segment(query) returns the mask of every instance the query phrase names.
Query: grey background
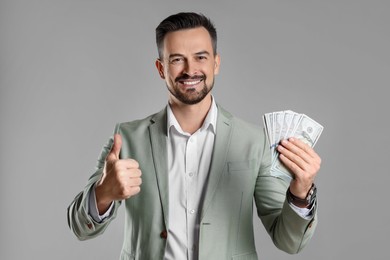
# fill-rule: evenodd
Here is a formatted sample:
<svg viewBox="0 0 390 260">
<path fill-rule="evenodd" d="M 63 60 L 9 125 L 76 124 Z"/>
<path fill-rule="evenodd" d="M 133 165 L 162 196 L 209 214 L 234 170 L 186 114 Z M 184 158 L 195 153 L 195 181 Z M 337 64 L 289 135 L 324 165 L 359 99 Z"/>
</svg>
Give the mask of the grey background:
<svg viewBox="0 0 390 260">
<path fill-rule="evenodd" d="M 292 256 L 276 250 L 261 224 L 255 217 L 257 246 L 260 259 L 389 259 L 389 223 L 390 215 L 388 206 L 389 160 L 389 114 L 388 96 L 390 64 L 389 2 L 384 0 L 356 1 L 331 0 L 325 1 L 143 1 L 139 3 L 134 1 L 50 0 L 1 0 L 0 5 L 0 156 L 0 259 L 118 259 L 123 237 L 123 209 L 104 235 L 91 241 L 79 242 L 68 229 L 66 221 L 66 209 L 73 198 L 82 188 L 93 171 L 100 149 L 112 133 L 116 122 L 142 118 L 161 109 L 166 103 L 167 97 L 165 85 L 159 78 L 153 64 L 157 55 L 154 39 L 154 29 L 163 18 L 178 11 L 203 12 L 215 22 L 219 35 L 219 49 L 222 59 L 221 71 L 216 82 L 214 94 L 218 102 L 234 114 L 256 124 L 261 124 L 261 115 L 267 112 L 289 109 L 307 114 L 324 125 L 325 129 L 316 147 L 324 162 L 316 181 L 319 188 L 319 226 L 311 242 L 301 254 Z"/>
</svg>

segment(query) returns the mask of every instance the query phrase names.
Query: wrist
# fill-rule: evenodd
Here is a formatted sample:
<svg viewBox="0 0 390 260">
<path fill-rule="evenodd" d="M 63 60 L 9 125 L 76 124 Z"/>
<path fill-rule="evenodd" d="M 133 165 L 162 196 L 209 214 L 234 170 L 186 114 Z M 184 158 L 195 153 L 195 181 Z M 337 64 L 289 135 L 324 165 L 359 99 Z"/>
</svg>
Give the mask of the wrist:
<svg viewBox="0 0 390 260">
<path fill-rule="evenodd" d="M 112 200 L 103 194 L 105 194 L 104 189 L 102 186 L 103 185 L 97 185 L 95 188 L 95 194 L 96 204 L 99 214 L 102 214 L 107 211 L 111 204 L 113 200 Z"/>
<path fill-rule="evenodd" d="M 307 193 L 305 197 L 306 198 L 301 198 L 294 195 L 288 187 L 288 189 L 286 193 L 286 197 L 288 202 L 293 204 L 298 207 L 303 208 L 310 208 L 316 199 L 317 188 L 316 187 L 314 183 L 313 183 L 310 189 Z"/>
</svg>

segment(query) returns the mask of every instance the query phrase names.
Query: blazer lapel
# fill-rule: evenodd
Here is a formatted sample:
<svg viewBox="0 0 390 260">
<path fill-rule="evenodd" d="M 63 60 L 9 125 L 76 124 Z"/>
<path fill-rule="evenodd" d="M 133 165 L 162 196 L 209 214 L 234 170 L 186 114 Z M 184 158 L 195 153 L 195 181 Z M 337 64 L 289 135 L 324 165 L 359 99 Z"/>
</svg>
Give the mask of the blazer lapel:
<svg viewBox="0 0 390 260">
<path fill-rule="evenodd" d="M 168 226 L 168 202 L 169 198 L 168 189 L 167 157 L 167 125 L 167 119 L 166 108 L 151 118 L 151 125 L 149 126 L 149 130 L 152 149 L 152 154 L 154 166 L 156 174 L 157 181 L 161 202 L 164 217 L 165 225 Z"/>
<path fill-rule="evenodd" d="M 216 133 L 215 141 L 213 150 L 213 154 L 210 167 L 207 187 L 202 209 L 201 218 L 203 218 L 209 206 L 214 194 L 216 190 L 224 169 L 226 162 L 227 155 L 229 148 L 231 139 L 232 129 L 231 114 L 230 114 L 218 105 L 218 113 Z"/>
</svg>

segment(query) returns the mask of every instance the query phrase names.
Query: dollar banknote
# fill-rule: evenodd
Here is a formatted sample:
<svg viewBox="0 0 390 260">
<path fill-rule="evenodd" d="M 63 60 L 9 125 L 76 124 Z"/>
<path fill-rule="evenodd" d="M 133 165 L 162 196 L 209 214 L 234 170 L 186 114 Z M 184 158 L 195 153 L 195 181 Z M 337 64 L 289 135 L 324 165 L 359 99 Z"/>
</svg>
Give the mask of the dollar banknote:
<svg viewBox="0 0 390 260">
<path fill-rule="evenodd" d="M 290 110 L 282 111 L 263 114 L 263 121 L 271 151 L 271 175 L 282 178 L 290 182 L 293 177 L 292 173 L 283 165 L 279 158 L 279 154 L 276 148 L 279 144 L 281 140 L 293 137 L 301 140 L 311 147 L 314 147 L 318 140 L 323 130 L 323 126 L 308 116 L 304 114 L 297 113 Z"/>
</svg>

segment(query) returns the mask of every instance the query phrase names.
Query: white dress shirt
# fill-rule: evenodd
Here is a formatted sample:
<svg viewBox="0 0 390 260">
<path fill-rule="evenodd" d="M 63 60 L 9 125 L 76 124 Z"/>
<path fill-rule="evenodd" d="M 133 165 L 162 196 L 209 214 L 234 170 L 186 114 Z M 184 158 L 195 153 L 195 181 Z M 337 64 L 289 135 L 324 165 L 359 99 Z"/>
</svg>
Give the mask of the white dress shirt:
<svg viewBox="0 0 390 260">
<path fill-rule="evenodd" d="M 209 171 L 215 138 L 217 117 L 217 107 L 213 98 L 211 107 L 206 117 L 202 126 L 192 135 L 183 131 L 169 106 L 167 116 L 167 131 L 168 135 L 167 150 L 169 182 L 169 216 L 167 246 L 164 259 L 168 260 L 181 259 L 193 260 L 198 259 L 197 251 L 200 217 L 200 210 L 202 207 Z"/>
</svg>

